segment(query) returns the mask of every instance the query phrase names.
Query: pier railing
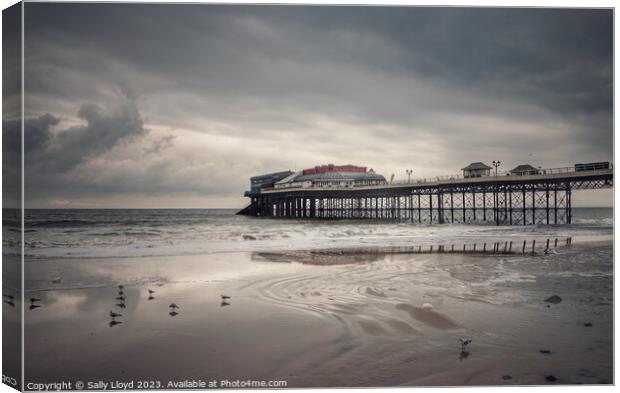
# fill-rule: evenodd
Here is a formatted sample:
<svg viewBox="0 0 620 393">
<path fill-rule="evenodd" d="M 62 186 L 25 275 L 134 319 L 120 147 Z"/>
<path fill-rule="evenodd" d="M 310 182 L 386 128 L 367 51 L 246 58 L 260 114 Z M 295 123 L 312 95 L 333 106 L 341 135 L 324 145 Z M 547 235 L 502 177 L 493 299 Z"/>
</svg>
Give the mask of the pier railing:
<svg viewBox="0 0 620 393">
<path fill-rule="evenodd" d="M 512 172 L 504 170 L 499 170 L 488 175 L 477 177 L 467 177 L 462 174 L 443 175 L 414 179 L 409 179 L 395 180 L 391 182 L 354 183 L 340 184 L 299 184 L 283 185 L 276 187 L 264 188 L 263 191 L 274 191 L 292 189 L 315 189 L 354 188 L 383 187 L 394 185 L 423 185 L 462 180 L 469 181 L 490 181 L 502 179 L 509 177 L 513 179 L 526 179 L 526 177 L 535 176 L 542 177 L 551 175 L 570 174 L 581 174 L 596 171 L 608 171 L 613 170 L 613 166 L 610 162 L 608 167 L 602 167 L 594 164 L 582 165 L 578 171 L 574 167 L 540 168 L 533 170 L 528 170 L 521 172 Z"/>
</svg>

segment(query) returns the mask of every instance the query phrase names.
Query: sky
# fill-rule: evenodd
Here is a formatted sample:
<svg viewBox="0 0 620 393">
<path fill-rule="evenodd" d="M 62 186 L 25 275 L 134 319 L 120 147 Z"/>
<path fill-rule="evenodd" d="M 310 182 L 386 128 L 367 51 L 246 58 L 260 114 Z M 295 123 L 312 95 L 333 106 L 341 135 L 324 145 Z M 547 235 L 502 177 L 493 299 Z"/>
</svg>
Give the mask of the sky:
<svg viewBox="0 0 620 393">
<path fill-rule="evenodd" d="M 525 163 L 546 168 L 573 166 L 576 162 L 613 161 L 613 17 L 611 9 L 547 9 L 293 6 L 98 4 L 25 3 L 25 73 L 26 207 L 244 207 L 250 176 L 329 163 L 367 165 L 387 178 L 406 179 L 405 169 L 412 169 L 414 178 L 454 174 L 471 162 L 500 160 L 504 171 Z M 574 193 L 574 205 L 612 206 L 612 190 Z M 18 122 L 4 118 L 5 139 L 16 133 Z"/>
</svg>

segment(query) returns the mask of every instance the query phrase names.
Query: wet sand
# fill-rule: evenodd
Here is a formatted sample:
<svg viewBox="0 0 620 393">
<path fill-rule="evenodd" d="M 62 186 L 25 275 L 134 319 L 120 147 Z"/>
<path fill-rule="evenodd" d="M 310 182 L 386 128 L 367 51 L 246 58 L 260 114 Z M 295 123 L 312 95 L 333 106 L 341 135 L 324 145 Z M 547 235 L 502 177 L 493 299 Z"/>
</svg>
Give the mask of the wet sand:
<svg viewBox="0 0 620 393">
<path fill-rule="evenodd" d="M 138 380 L 181 381 L 185 379 L 219 380 L 228 379 L 286 380 L 289 387 L 510 385 L 550 384 L 545 378 L 552 374 L 557 380 L 552 384 L 612 384 L 613 308 L 612 244 L 604 243 L 575 244 L 549 255 L 516 256 L 372 254 L 363 255 L 311 252 L 251 253 L 221 253 L 199 256 L 104 259 L 46 259 L 27 261 L 27 297 L 41 297 L 41 307 L 26 310 L 26 382 L 53 382 L 61 380 Z M 463 337 L 474 339 L 463 353 L 458 340 Z M 544 303 L 550 295 L 559 295 L 563 300 L 557 304 Z M 119 284 L 123 286 L 124 308 L 119 307 Z M 170 315 L 169 303 L 178 304 L 177 315 Z M 113 319 L 121 324 L 111 324 L 110 311 L 124 315 Z M 221 293 L 232 297 L 222 305 Z M 149 301 L 148 288 L 155 291 Z"/>
</svg>

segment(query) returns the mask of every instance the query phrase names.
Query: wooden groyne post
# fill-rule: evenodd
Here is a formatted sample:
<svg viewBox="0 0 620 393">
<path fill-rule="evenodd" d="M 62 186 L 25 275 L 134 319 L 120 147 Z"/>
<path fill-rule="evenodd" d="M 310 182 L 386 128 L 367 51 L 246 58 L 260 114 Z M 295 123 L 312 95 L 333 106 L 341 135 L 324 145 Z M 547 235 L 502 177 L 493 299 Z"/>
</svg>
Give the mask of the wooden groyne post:
<svg viewBox="0 0 620 393">
<path fill-rule="evenodd" d="M 463 243 L 461 248 L 456 249 L 455 244 L 450 244 L 449 249 L 447 244 L 430 245 L 426 246 L 418 245 L 419 246 L 397 247 L 392 249 L 393 252 L 418 253 L 473 253 L 479 252 L 483 254 L 489 253 L 494 254 L 515 254 L 519 252 L 518 249 L 513 251 L 514 240 L 501 242 L 493 242 L 491 247 L 488 248 L 486 242 L 483 243 L 482 249 L 478 248 L 477 243 Z M 559 242 L 559 238 L 554 238 L 552 243 L 550 238 L 546 238 L 545 245 L 543 251 L 546 255 L 552 247 L 557 249 Z M 521 254 L 526 254 L 528 249 L 528 240 L 523 240 L 521 250 Z M 536 239 L 532 239 L 530 254 L 536 254 Z M 568 237 L 565 240 L 566 247 L 572 243 L 572 237 Z"/>
</svg>

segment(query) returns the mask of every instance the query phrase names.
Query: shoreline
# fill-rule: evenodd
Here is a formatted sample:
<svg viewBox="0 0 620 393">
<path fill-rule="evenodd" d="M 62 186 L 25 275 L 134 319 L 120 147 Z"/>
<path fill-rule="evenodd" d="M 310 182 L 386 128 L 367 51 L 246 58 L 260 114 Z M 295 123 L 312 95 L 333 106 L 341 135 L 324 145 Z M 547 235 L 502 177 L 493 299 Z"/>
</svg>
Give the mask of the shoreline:
<svg viewBox="0 0 620 393">
<path fill-rule="evenodd" d="M 407 253 L 411 254 L 422 253 L 428 253 L 429 247 L 433 247 L 433 253 L 451 253 L 458 254 L 462 253 L 482 255 L 486 254 L 507 255 L 517 255 L 524 254 L 517 251 L 510 253 L 486 251 L 487 253 L 472 251 L 472 246 L 477 245 L 477 251 L 481 250 L 484 240 L 457 242 L 431 242 L 417 243 L 413 245 L 371 246 L 356 244 L 340 246 L 306 247 L 287 248 L 283 246 L 261 249 L 218 250 L 179 254 L 156 254 L 112 256 L 72 255 L 61 256 L 53 255 L 44 256 L 28 255 L 24 257 L 25 262 L 56 260 L 90 260 L 154 258 L 197 257 L 218 254 L 252 253 L 257 252 L 264 253 L 301 252 L 317 253 L 326 252 L 388 253 Z M 571 244 L 605 244 L 614 240 L 614 234 L 608 235 L 584 236 L 546 236 L 532 237 L 520 236 L 500 241 L 496 240 L 485 242 L 490 247 L 495 243 L 503 244 L 513 242 L 516 251 L 523 241 L 527 241 L 526 251 L 531 249 L 531 241 L 536 239 L 536 252 L 544 251 L 546 240 L 550 239 L 550 250 L 555 239 L 558 239 L 558 247 L 566 246 L 565 240 L 571 238 Z M 449 246 L 454 245 L 454 251 L 450 251 Z M 468 246 L 467 250 L 463 252 L 463 245 Z M 416 251 L 420 246 L 423 252 Z M 439 252 L 441 246 L 443 251 Z M 12 255 L 2 255 L 8 257 Z"/>
</svg>

